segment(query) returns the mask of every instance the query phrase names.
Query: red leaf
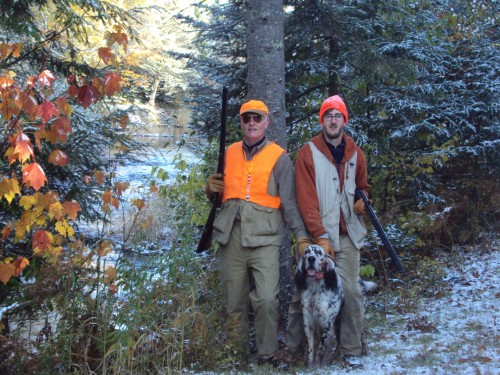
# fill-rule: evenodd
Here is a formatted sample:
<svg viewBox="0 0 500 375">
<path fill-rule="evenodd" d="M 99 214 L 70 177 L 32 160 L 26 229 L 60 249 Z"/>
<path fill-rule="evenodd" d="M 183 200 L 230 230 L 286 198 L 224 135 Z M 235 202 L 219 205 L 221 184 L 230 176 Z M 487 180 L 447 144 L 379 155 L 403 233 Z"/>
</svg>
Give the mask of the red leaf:
<svg viewBox="0 0 500 375">
<path fill-rule="evenodd" d="M 119 75 L 115 73 L 106 73 L 104 77 L 104 88 L 105 94 L 106 94 L 111 97 L 112 96 L 117 92 L 121 92 L 121 88 L 120 81 L 121 79 Z"/>
<path fill-rule="evenodd" d="M 12 228 L 8 225 L 3 228 L 2 228 L 1 232 L 0 241 L 3 241 L 8 238 L 10 234 L 12 229 L 10 229 Z"/>
<path fill-rule="evenodd" d="M 78 202 L 74 201 L 67 201 L 63 203 L 63 207 L 68 216 L 73 220 L 76 220 L 78 212 L 82 210 Z"/>
<path fill-rule="evenodd" d="M 17 88 L 9 86 L 4 88 L 4 85 L 8 85 L 8 83 L 1 83 L 6 81 L 5 77 L 0 77 L 0 98 L 1 96 L 0 105 L 0 115 L 3 115 L 4 120 L 10 120 L 14 116 L 18 117 L 21 111 L 22 105 L 22 100 L 20 94 L 20 90 Z M 6 93 L 2 93 L 3 90 Z"/>
<path fill-rule="evenodd" d="M 14 43 L 16 44 L 12 44 L 12 56 L 16 58 L 19 57 L 23 49 L 23 44 L 21 43 Z"/>
<path fill-rule="evenodd" d="M 49 101 L 46 101 L 41 104 L 38 107 L 37 113 L 42 119 L 45 123 L 49 121 L 51 118 L 59 115 L 59 112 L 56 107 L 53 103 Z"/>
<path fill-rule="evenodd" d="M 33 156 L 34 156 L 32 143 L 27 135 L 23 133 L 19 133 L 14 140 L 15 148 L 13 154 L 18 154 L 17 159 L 22 163 L 28 160 Z"/>
<path fill-rule="evenodd" d="M 22 107 L 27 116 L 31 121 L 35 120 L 38 108 L 38 104 L 34 96 L 32 95 L 28 92 L 22 92 L 21 95 L 21 99 L 23 103 L 23 107 Z"/>
<path fill-rule="evenodd" d="M 10 278 L 15 275 L 16 270 L 16 266 L 11 263 L 0 263 L 0 281 L 4 283 L 6 285 Z"/>
<path fill-rule="evenodd" d="M 47 137 L 52 143 L 56 143 L 59 141 L 62 143 L 66 142 L 68 134 L 72 132 L 72 128 L 69 119 L 63 116 L 61 116 L 53 122 L 50 127 Z"/>
<path fill-rule="evenodd" d="M 11 47 L 9 44 L 5 43 L 0 43 L 0 57 L 4 58 L 8 56 L 9 55 L 11 51 Z"/>
<path fill-rule="evenodd" d="M 22 256 L 18 256 L 12 263 L 16 268 L 15 271 L 14 276 L 19 276 L 23 270 L 28 264 L 29 266 L 29 260 L 26 258 Z"/>
<path fill-rule="evenodd" d="M 45 128 L 43 124 L 39 124 L 38 126 L 39 130 L 34 132 L 35 142 L 40 152 L 42 150 L 41 139 L 45 138 L 46 137 L 46 133 Z"/>
<path fill-rule="evenodd" d="M 68 94 L 70 98 L 74 98 L 77 97 L 78 93 L 78 89 L 76 85 L 70 85 L 68 88 Z"/>
<path fill-rule="evenodd" d="M 120 205 L 120 202 L 118 198 L 112 198 L 111 203 L 112 206 L 116 209 L 118 209 Z"/>
<path fill-rule="evenodd" d="M 126 181 L 127 182 L 115 182 L 114 186 L 117 191 L 118 196 L 122 196 L 124 191 L 130 186 L 130 182 Z"/>
<path fill-rule="evenodd" d="M 112 246 L 110 242 L 108 241 L 104 241 L 98 245 L 97 252 L 98 256 L 102 257 L 108 254 L 112 251 Z"/>
<path fill-rule="evenodd" d="M 14 83 L 14 81 L 12 77 L 10 72 L 5 71 L 4 75 L 2 76 L 0 76 L 0 90 L 5 90 L 11 87 Z"/>
<path fill-rule="evenodd" d="M 107 66 L 114 56 L 109 47 L 103 47 L 98 49 L 98 55 L 103 61 Z"/>
<path fill-rule="evenodd" d="M 59 110 L 60 112 L 69 117 L 72 114 L 73 110 L 72 106 L 70 105 L 65 97 L 59 97 L 55 102 L 56 106 Z"/>
<path fill-rule="evenodd" d="M 100 186 L 101 185 L 102 185 L 104 181 L 104 172 L 102 171 L 94 170 L 94 177 Z"/>
<path fill-rule="evenodd" d="M 33 236 L 32 243 L 32 247 L 34 251 L 34 252 L 43 254 L 43 253 L 51 248 L 53 243 L 53 237 L 51 233 L 40 229 L 35 232 Z"/>
<path fill-rule="evenodd" d="M 128 41 L 128 36 L 124 33 L 122 32 L 123 28 L 119 25 L 115 25 L 114 28 L 116 32 L 107 32 L 105 37 L 107 40 L 107 46 L 111 46 L 115 43 L 122 45 L 122 46 L 126 52 Z"/>
<path fill-rule="evenodd" d="M 53 81 L 54 83 L 55 78 L 51 72 L 47 70 L 44 70 L 38 77 L 38 82 L 43 86 L 47 86 L 52 87 Z"/>
<path fill-rule="evenodd" d="M 106 191 L 104 192 L 103 193 L 101 198 L 102 200 L 105 204 L 111 204 L 112 200 L 112 192 L 108 191 Z"/>
<path fill-rule="evenodd" d="M 22 183 L 32 187 L 37 191 L 48 181 L 43 170 L 38 163 L 32 163 L 23 168 L 22 175 Z"/>
<path fill-rule="evenodd" d="M 67 154 L 64 152 L 60 150 L 55 150 L 53 151 L 52 151 L 48 158 L 48 161 L 53 164 L 56 165 L 60 166 L 64 166 L 68 164 L 70 160 Z"/>
<path fill-rule="evenodd" d="M 96 87 L 92 86 L 84 85 L 78 89 L 78 94 L 77 103 L 81 104 L 84 108 L 87 108 L 92 104 L 98 101 L 100 95 Z"/>
</svg>

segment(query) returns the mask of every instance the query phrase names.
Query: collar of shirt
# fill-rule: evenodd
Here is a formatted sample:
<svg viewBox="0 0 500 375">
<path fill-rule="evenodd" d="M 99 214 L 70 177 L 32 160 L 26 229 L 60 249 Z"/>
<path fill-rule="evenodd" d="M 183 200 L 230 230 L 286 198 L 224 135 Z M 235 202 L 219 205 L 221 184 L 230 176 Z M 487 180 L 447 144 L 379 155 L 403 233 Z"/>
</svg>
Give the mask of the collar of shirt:
<svg viewBox="0 0 500 375">
<path fill-rule="evenodd" d="M 343 137 L 340 143 L 337 147 L 325 141 L 333 157 L 337 164 L 339 167 L 341 163 L 345 153 L 345 149 L 346 143 L 344 138 Z"/>
<path fill-rule="evenodd" d="M 266 139 L 265 135 L 263 138 L 251 146 L 247 145 L 244 139 L 243 142 L 243 147 L 251 156 L 252 152 L 254 154 L 259 150 L 266 140 Z M 254 151 L 256 152 L 253 152 Z"/>
</svg>

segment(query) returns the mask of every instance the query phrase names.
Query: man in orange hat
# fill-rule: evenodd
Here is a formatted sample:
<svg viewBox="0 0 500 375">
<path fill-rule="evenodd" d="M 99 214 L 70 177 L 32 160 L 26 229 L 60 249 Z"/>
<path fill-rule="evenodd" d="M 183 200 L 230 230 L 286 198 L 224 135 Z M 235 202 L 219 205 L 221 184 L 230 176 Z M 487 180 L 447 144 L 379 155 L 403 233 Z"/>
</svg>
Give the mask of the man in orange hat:
<svg viewBox="0 0 500 375">
<path fill-rule="evenodd" d="M 269 125 L 268 108 L 261 100 L 250 100 L 242 105 L 240 111 L 240 125 L 243 132 L 243 140 L 229 146 L 226 152 L 224 175 L 215 173 L 209 176 L 207 190 L 209 194 L 216 192 L 222 194 L 222 203 L 221 210 L 214 223 L 214 238 L 219 244 L 220 275 L 222 290 L 227 306 L 227 317 L 226 328 L 228 340 L 246 353 L 248 349 L 248 301 L 249 297 L 255 313 L 255 339 L 258 363 L 268 362 L 276 366 L 280 364 L 274 356 L 278 349 L 278 336 L 277 329 L 279 301 L 279 250 L 284 232 L 285 222 L 294 233 L 299 249 L 304 249 L 309 243 L 306 231 L 297 207 L 295 195 L 294 169 L 290 158 L 284 149 L 265 138 L 265 131 Z M 255 288 L 251 290 L 250 279 L 254 281 Z"/>
<path fill-rule="evenodd" d="M 314 243 L 320 245 L 335 259 L 336 269 L 341 278 L 345 299 L 341 313 L 340 328 L 340 337 L 337 337 L 337 352 L 341 354 L 344 364 L 349 367 L 358 368 L 363 366 L 360 356 L 363 354 L 364 300 L 359 279 L 360 263 L 360 250 L 364 245 L 364 239 L 367 232 L 363 220 L 365 211 L 364 202 L 355 198 L 355 189 L 361 189 L 367 193 L 369 189 L 366 159 L 364 154 L 351 137 L 343 133 L 348 123 L 348 113 L 344 102 L 340 96 L 336 95 L 325 100 L 320 108 L 319 119 L 323 131 L 313 138 L 299 150 L 296 162 L 296 187 L 298 207 L 307 229 Z M 289 324 L 286 337 L 286 344 L 289 352 L 297 354 L 303 352 L 304 338 L 300 297 L 295 295 L 289 308 Z"/>
</svg>

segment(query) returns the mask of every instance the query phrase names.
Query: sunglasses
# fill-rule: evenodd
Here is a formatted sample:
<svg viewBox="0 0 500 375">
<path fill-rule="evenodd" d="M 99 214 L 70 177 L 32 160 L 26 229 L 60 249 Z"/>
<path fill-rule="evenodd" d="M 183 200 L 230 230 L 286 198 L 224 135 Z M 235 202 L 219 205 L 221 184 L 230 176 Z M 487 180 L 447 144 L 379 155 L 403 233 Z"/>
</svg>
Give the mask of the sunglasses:
<svg viewBox="0 0 500 375">
<path fill-rule="evenodd" d="M 260 123 L 263 119 L 264 116 L 263 116 L 259 114 L 243 114 L 241 117 L 242 120 L 244 124 L 247 124 L 252 120 L 252 118 L 255 123 Z"/>
</svg>

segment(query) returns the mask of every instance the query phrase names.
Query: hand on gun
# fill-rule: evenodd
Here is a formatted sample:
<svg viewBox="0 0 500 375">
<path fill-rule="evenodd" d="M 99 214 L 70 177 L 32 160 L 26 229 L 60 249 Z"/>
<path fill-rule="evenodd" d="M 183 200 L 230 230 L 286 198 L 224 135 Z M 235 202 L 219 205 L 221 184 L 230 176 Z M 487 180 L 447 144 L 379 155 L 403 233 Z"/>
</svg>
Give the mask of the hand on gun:
<svg viewBox="0 0 500 375">
<path fill-rule="evenodd" d="M 354 212 L 358 215 L 366 215 L 367 213 L 364 201 L 362 199 L 358 199 L 354 204 Z M 370 205 L 372 205 L 372 201 L 370 198 L 368 201 Z"/>
<path fill-rule="evenodd" d="M 207 186 L 207 190 L 209 194 L 216 193 L 222 193 L 224 189 L 224 185 L 223 176 L 221 173 L 217 173 L 210 175 L 208 178 Z"/>
</svg>

